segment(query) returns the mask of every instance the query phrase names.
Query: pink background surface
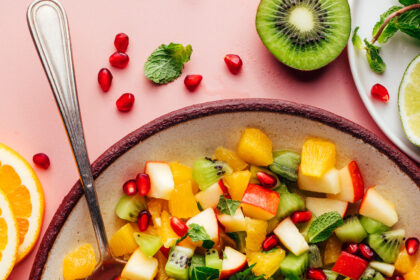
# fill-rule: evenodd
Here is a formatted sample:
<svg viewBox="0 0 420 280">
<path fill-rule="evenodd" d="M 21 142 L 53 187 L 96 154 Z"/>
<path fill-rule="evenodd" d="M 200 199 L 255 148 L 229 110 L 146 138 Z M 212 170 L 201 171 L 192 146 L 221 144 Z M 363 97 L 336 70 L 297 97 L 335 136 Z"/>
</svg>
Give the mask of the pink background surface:
<svg viewBox="0 0 420 280">
<path fill-rule="evenodd" d="M 385 139 L 362 104 L 352 79 L 346 52 L 342 53 L 333 63 L 321 70 L 310 73 L 302 73 L 291 70 L 276 61 L 260 41 L 255 29 L 255 15 L 259 0 L 228 0 L 196 1 L 188 0 L 155 0 L 151 1 L 129 0 L 122 1 L 84 0 L 62 0 L 68 16 L 72 41 L 78 91 L 86 138 L 91 161 L 95 160 L 104 150 L 130 132 L 162 114 L 196 103 L 228 98 L 243 98 L 254 97 L 283 99 L 308 104 L 328 110 L 356 122 Z M 26 24 L 26 10 L 31 0 L 7 1 L 0 11 L 0 124 L 1 142 L 14 148 L 30 162 L 33 154 L 40 152 L 48 154 L 51 160 L 51 167 L 47 170 L 35 169 L 44 187 L 46 199 L 46 210 L 43 228 L 44 232 L 61 200 L 78 178 L 77 173 L 62 123 L 46 78 L 35 50 Z M 194 50 L 181 78 L 165 86 L 155 86 L 144 77 L 143 68 L 145 60 L 158 45 L 169 42 L 190 43 Z M 114 77 L 112 88 L 108 93 L 101 93 L 97 83 L 97 73 L 100 68 L 109 67 L 108 56 L 114 52 L 113 39 L 118 32 L 126 32 L 130 38 L 129 52 L 130 64 L 125 70 L 111 69 Z M 235 76 L 229 73 L 222 59 L 228 53 L 235 53 L 242 57 L 244 64 L 241 74 Z M 123 114 L 116 110 L 115 101 L 123 92 L 132 92 L 136 98 L 135 106 L 131 112 Z M 15 280 L 27 279 L 35 256 L 36 249 L 17 267 L 9 278 Z M 203 75 L 203 82 L 195 93 L 188 92 L 183 85 L 184 75 L 195 73 Z"/>
</svg>

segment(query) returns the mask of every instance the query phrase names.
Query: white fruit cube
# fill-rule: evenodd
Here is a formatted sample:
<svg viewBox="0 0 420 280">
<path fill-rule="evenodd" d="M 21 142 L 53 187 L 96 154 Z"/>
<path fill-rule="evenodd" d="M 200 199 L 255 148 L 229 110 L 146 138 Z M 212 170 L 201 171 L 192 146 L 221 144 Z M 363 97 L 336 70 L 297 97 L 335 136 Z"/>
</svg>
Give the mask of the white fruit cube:
<svg viewBox="0 0 420 280">
<path fill-rule="evenodd" d="M 149 175 L 151 187 L 150 191 L 148 195 L 150 197 L 159 198 L 169 200 L 172 193 L 174 189 L 174 181 L 172 173 L 169 164 L 165 162 L 146 162 L 145 173 Z"/>
<path fill-rule="evenodd" d="M 289 217 L 281 222 L 274 230 L 274 234 L 277 236 L 284 246 L 290 250 L 291 252 L 297 256 L 307 251 L 309 247 L 305 239 L 298 229 Z"/>
<path fill-rule="evenodd" d="M 246 261 L 247 259 L 245 255 L 234 249 L 228 246 L 226 246 L 223 253 L 224 257 L 223 259 L 222 268 L 220 276 L 220 279 L 226 279 L 233 274 L 239 271 L 245 266 L 247 262 Z"/>
<path fill-rule="evenodd" d="M 245 219 L 242 211 L 241 208 L 238 208 L 233 216 L 226 214 L 221 214 L 217 215 L 217 218 L 222 225 L 224 226 L 225 232 L 234 232 L 245 231 Z"/>
<path fill-rule="evenodd" d="M 146 256 L 139 247 L 130 257 L 121 274 L 121 277 L 125 279 L 136 280 L 153 280 L 157 273 L 158 269 L 158 262 L 156 258 Z"/>
<path fill-rule="evenodd" d="M 316 192 L 325 193 L 338 194 L 341 190 L 339 178 L 339 173 L 337 169 L 333 168 L 326 172 L 323 176 L 319 178 L 308 176 L 303 174 L 299 167 L 298 178 L 298 187 L 303 190 L 311 191 Z"/>
<path fill-rule="evenodd" d="M 220 196 L 221 194 L 222 196 L 223 192 L 219 184 L 219 181 L 208 188 L 202 191 L 198 192 L 195 196 L 196 200 L 199 202 L 203 209 L 212 208 L 216 208 L 218 204 Z"/>
<path fill-rule="evenodd" d="M 325 213 L 334 211 L 338 212 L 343 218 L 345 216 L 348 206 L 348 202 L 344 201 L 326 198 L 309 197 L 305 197 L 305 204 L 307 209 L 313 213 L 316 217 L 318 217 Z"/>
<path fill-rule="evenodd" d="M 373 187 L 368 189 L 361 203 L 359 211 L 360 214 L 376 220 L 386 225 L 387 226 L 392 227 L 398 220 L 398 216 L 394 204 L 386 199 Z"/>
<path fill-rule="evenodd" d="M 394 265 L 382 262 L 374 261 L 373 261 L 369 263 L 369 266 L 377 271 L 382 273 L 383 274 L 388 277 L 392 277 L 394 273 L 395 269 Z"/>
<path fill-rule="evenodd" d="M 205 230 L 210 237 L 210 239 L 216 243 L 218 242 L 219 236 L 219 229 L 217 219 L 214 210 L 211 208 L 207 208 L 207 209 L 194 216 L 187 221 L 187 225 L 196 224 L 204 227 Z"/>
<path fill-rule="evenodd" d="M 339 176 L 341 189 L 340 193 L 336 194 L 328 194 L 327 197 L 329 198 L 346 201 L 353 203 L 363 198 L 364 192 L 364 184 L 363 179 L 357 164 L 356 161 L 352 161 L 343 168 L 339 170 Z"/>
</svg>

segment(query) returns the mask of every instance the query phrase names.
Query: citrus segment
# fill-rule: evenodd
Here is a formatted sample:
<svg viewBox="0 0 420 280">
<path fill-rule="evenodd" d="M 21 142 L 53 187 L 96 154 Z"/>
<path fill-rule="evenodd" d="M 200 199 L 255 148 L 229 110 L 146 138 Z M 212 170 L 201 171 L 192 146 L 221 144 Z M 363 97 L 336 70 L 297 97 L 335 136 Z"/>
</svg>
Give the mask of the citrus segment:
<svg viewBox="0 0 420 280">
<path fill-rule="evenodd" d="M 268 136 L 258 129 L 254 128 L 247 128 L 243 133 L 237 147 L 238 156 L 246 162 L 259 166 L 265 166 L 269 165 L 273 162 L 272 149 L 272 143 Z"/>
<path fill-rule="evenodd" d="M 168 165 L 170 165 L 171 171 L 172 172 L 175 185 L 177 185 L 183 183 L 187 181 L 192 181 L 192 189 L 194 194 L 198 192 L 199 191 L 198 184 L 193 180 L 192 173 L 192 168 L 189 167 L 183 164 L 176 162 L 172 162 Z"/>
<path fill-rule="evenodd" d="M 96 260 L 94 250 L 91 244 L 83 244 L 71 252 L 66 255 L 63 262 L 63 275 L 65 280 L 70 280 L 83 279 L 91 275 L 95 268 L 96 264 Z"/>
<path fill-rule="evenodd" d="M 131 224 L 128 223 L 122 227 L 117 231 L 116 231 L 110 239 L 109 244 L 111 251 L 115 257 L 119 257 L 125 255 L 133 253 L 138 247 L 138 246 L 134 238 L 134 234 L 135 232 Z"/>
<path fill-rule="evenodd" d="M 279 268 L 281 263 L 285 257 L 285 252 L 282 248 L 278 248 L 267 252 L 252 252 L 247 254 L 248 264 L 250 265 L 255 264 L 252 270 L 256 276 L 264 275 L 264 278 L 267 279 L 271 277 Z"/>
<path fill-rule="evenodd" d="M 200 212 L 198 208 L 196 200 L 192 190 L 192 182 L 193 181 L 189 180 L 179 184 L 176 184 L 174 189 L 169 200 L 169 208 L 172 216 L 175 216 L 179 218 L 189 218 L 196 215 Z"/>
<path fill-rule="evenodd" d="M 228 189 L 229 194 L 231 195 L 232 199 L 237 200 L 242 200 L 242 197 L 247 187 L 251 177 L 251 172 L 247 170 L 243 171 L 238 171 L 224 177 L 223 180 Z"/>
<path fill-rule="evenodd" d="M 248 217 L 245 218 L 246 233 L 247 235 L 245 240 L 247 253 L 248 253 L 248 251 L 254 252 L 261 251 L 263 241 L 264 241 L 266 237 L 268 224 L 267 221 L 255 219 L 252 219 Z"/>
<path fill-rule="evenodd" d="M 234 171 L 238 171 L 243 170 L 249 165 L 246 162 L 239 158 L 239 156 L 234 152 L 230 150 L 223 147 L 218 147 L 215 152 L 215 159 L 226 162 Z"/>
<path fill-rule="evenodd" d="M 176 244 L 175 243 L 179 237 L 173 230 L 170 224 L 170 216 L 168 212 L 164 210 L 161 214 L 161 225 L 159 228 L 159 234 L 165 247 L 169 248 Z"/>
</svg>

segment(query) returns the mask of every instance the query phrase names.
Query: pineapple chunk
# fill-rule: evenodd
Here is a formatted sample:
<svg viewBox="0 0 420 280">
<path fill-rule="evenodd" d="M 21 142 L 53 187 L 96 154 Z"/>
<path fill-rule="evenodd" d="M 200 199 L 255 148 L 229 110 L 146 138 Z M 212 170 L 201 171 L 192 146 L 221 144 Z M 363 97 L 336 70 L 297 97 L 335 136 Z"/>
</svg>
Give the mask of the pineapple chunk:
<svg viewBox="0 0 420 280">
<path fill-rule="evenodd" d="M 267 233 L 267 229 L 268 225 L 267 221 L 255 219 L 252 219 L 248 217 L 245 217 L 245 223 L 246 239 L 245 237 L 246 249 L 248 251 L 261 251 L 263 241 L 264 241 Z"/>
<path fill-rule="evenodd" d="M 194 216 L 200 212 L 198 208 L 197 203 L 192 190 L 192 182 L 190 179 L 179 184 L 175 184 L 174 192 L 173 191 L 169 200 L 169 207 L 171 215 L 180 218 L 189 218 Z"/>
<path fill-rule="evenodd" d="M 121 278 L 126 278 L 132 280 L 152 280 L 156 275 L 158 271 L 158 260 L 155 258 L 146 256 L 139 247 L 131 256 L 124 268 L 121 274 Z"/>
<path fill-rule="evenodd" d="M 416 261 L 416 256 L 409 256 L 405 248 L 399 254 L 396 261 L 394 265 L 396 270 L 397 271 L 402 274 L 408 273 L 409 272 L 414 268 Z"/>
<path fill-rule="evenodd" d="M 192 182 L 192 189 L 194 194 L 198 192 L 199 191 L 198 184 L 193 180 L 192 173 L 192 168 L 189 167 L 183 164 L 176 162 L 173 162 L 169 163 L 173 177 L 175 185 L 177 185 L 190 181 Z"/>
<path fill-rule="evenodd" d="M 117 257 L 133 253 L 138 247 L 138 245 L 135 240 L 133 235 L 135 231 L 134 230 L 131 224 L 128 223 L 122 227 L 116 232 L 114 234 L 109 241 L 109 244 L 112 254 Z"/>
<path fill-rule="evenodd" d="M 247 254 L 248 262 L 249 266 L 256 264 L 252 269 L 253 273 L 257 276 L 264 275 L 264 278 L 267 279 L 271 277 L 279 268 L 281 263 L 285 257 L 285 252 L 282 248 L 278 248 L 268 252 L 251 252 Z"/>
<path fill-rule="evenodd" d="M 239 157 L 236 153 L 230 150 L 220 146 L 220 147 L 217 148 L 215 152 L 215 156 L 214 156 L 217 160 L 225 162 L 235 171 L 240 171 L 246 169 L 248 166 L 248 164 L 240 158 Z"/>
<path fill-rule="evenodd" d="M 308 138 L 304 143 L 302 148 L 301 159 L 301 164 L 300 168 L 303 175 L 319 178 L 323 175 L 329 170 L 335 166 L 336 160 L 336 150 L 335 146 L 332 142 L 320 139 L 314 138 Z"/>
<path fill-rule="evenodd" d="M 231 195 L 232 199 L 241 201 L 244 193 L 249 183 L 251 176 L 251 172 L 247 170 L 243 171 L 238 171 L 224 177 L 223 180 L 224 184 L 227 186 L 229 194 Z"/>
<path fill-rule="evenodd" d="M 265 166 L 269 165 L 273 163 L 272 148 L 272 143 L 270 139 L 260 130 L 255 128 L 247 128 L 243 133 L 240 140 L 238 144 L 237 151 L 240 158 L 249 163 L 259 166 Z"/>
</svg>

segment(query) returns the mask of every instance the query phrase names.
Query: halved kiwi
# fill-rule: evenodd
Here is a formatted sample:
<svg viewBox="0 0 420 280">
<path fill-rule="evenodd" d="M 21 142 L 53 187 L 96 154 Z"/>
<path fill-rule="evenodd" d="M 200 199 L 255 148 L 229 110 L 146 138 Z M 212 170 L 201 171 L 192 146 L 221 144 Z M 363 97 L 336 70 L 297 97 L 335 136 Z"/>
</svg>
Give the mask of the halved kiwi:
<svg viewBox="0 0 420 280">
<path fill-rule="evenodd" d="M 346 0 L 262 0 L 257 11 L 256 22 L 257 31 L 264 44 L 273 55 L 280 61 L 290 67 L 301 70 L 314 70 L 323 67 L 335 59 L 342 51 L 346 45 L 351 31 L 351 19 L 349 6 Z"/>
</svg>

